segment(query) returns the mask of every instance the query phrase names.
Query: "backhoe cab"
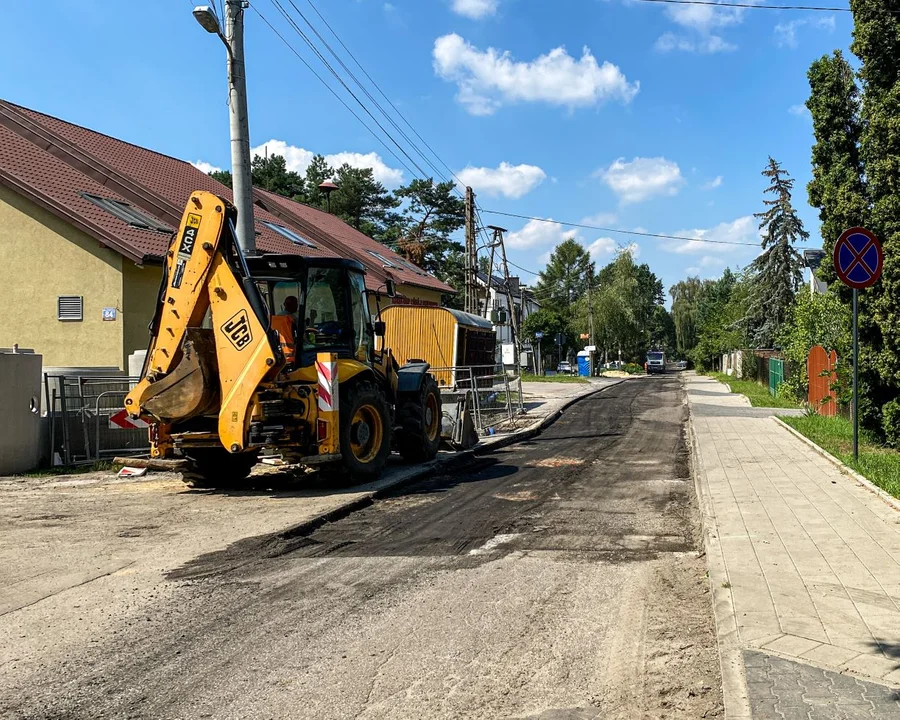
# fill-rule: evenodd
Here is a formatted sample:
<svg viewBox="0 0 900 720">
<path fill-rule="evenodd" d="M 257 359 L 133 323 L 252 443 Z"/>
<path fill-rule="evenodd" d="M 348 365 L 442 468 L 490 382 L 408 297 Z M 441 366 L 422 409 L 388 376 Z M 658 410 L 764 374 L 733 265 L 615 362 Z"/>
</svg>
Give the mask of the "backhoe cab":
<svg viewBox="0 0 900 720">
<path fill-rule="evenodd" d="M 150 327 L 150 344 L 141 379 L 125 400 L 130 415 L 150 421 L 151 457 L 164 459 L 182 456 L 191 460 L 189 478 L 195 485 L 224 486 L 246 478 L 264 448 L 280 452 L 288 462 L 318 466 L 347 480 L 363 482 L 378 477 L 393 447 L 411 462 L 433 459 L 440 443 L 441 403 L 438 387 L 424 362 L 399 366 L 388 348 L 376 350 L 375 327 L 369 312 L 363 265 L 351 260 L 280 255 L 243 256 L 234 235 L 235 209 L 223 199 L 201 190 L 191 194 L 179 229 L 168 251 L 156 312 Z"/>
</svg>

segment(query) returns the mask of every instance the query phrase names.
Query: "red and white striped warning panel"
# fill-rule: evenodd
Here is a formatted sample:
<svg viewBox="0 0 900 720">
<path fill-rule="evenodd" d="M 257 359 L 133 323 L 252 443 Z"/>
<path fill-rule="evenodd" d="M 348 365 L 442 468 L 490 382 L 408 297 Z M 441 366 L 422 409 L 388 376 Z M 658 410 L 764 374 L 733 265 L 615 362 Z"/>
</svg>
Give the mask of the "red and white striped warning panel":
<svg viewBox="0 0 900 720">
<path fill-rule="evenodd" d="M 126 429 L 130 430 L 148 428 L 148 423 L 143 420 L 129 417 L 128 412 L 123 409 L 109 416 L 109 427 L 115 429 Z"/>
<path fill-rule="evenodd" d="M 336 363 L 330 362 L 323 362 L 317 360 L 316 363 L 318 379 L 318 409 L 325 412 L 334 410 L 335 399 L 335 393 L 337 389 L 337 380 L 335 376 L 336 370 Z"/>
</svg>

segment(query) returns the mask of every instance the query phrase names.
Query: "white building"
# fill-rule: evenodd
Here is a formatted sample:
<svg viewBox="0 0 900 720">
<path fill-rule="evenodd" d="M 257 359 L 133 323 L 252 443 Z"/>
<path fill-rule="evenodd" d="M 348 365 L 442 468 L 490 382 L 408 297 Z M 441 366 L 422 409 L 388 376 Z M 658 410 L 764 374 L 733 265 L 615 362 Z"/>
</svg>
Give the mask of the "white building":
<svg viewBox="0 0 900 720">
<path fill-rule="evenodd" d="M 512 318 L 515 317 L 515 326 L 521 330 L 524 320 L 530 315 L 540 309 L 540 305 L 535 298 L 533 292 L 521 283 L 519 277 L 511 276 L 509 282 L 509 293 L 512 297 L 514 307 L 511 312 L 507 290 L 504 278 L 495 275 L 491 277 L 487 299 L 488 309 L 486 314 L 484 294 L 488 281 L 487 275 L 479 272 L 477 276 L 478 289 L 481 294 L 479 301 L 479 315 L 491 317 L 493 312 L 497 310 L 497 322 L 493 323 L 497 338 L 497 362 L 502 363 L 502 345 L 514 343 Z M 523 363 L 530 364 L 527 356 L 531 354 L 531 345 L 523 345 Z"/>
<path fill-rule="evenodd" d="M 817 278 L 816 272 L 825 259 L 826 255 L 824 251 L 820 249 L 803 249 L 803 262 L 805 267 L 809 269 L 809 281 L 811 295 L 826 293 L 828 285 Z"/>
</svg>

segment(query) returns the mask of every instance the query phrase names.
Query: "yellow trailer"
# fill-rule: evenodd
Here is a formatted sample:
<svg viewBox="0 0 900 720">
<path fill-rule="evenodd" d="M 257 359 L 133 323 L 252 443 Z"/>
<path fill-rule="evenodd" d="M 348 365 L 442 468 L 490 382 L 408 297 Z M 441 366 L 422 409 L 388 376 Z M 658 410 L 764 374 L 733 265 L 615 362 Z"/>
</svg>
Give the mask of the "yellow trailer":
<svg viewBox="0 0 900 720">
<path fill-rule="evenodd" d="M 455 385 L 457 379 L 449 368 L 481 368 L 482 372 L 474 371 L 475 375 L 492 373 L 495 362 L 496 334 L 490 320 L 455 309 L 435 306 L 392 305 L 382 310 L 381 317 L 386 327 L 383 341 L 401 364 L 415 359 L 430 363 L 432 373 L 439 385 L 447 387 Z"/>
</svg>

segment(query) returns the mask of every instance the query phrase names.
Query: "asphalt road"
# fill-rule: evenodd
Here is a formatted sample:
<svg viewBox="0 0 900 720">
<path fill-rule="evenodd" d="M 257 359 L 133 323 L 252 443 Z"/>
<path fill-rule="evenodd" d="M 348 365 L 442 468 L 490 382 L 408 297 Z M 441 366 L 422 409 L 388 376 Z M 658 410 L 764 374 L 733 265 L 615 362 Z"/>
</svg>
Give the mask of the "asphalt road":
<svg viewBox="0 0 900 720">
<path fill-rule="evenodd" d="M 720 681 L 705 563 L 697 550 L 696 512 L 683 433 L 686 412 L 679 380 L 672 375 L 630 380 L 574 405 L 544 435 L 479 459 L 467 468 L 396 490 L 391 496 L 307 535 L 277 534 L 241 539 L 223 551 L 202 554 L 168 573 L 130 613 L 110 606 L 107 622 L 81 620 L 78 608 L 46 614 L 48 624 L 67 618 L 57 643 L 43 643 L 40 654 L 16 653 L 15 643 L 28 644 L 27 630 L 0 633 L 0 644 L 12 643 L 0 655 L 0 718 L 693 718 L 722 716 Z M 104 602 L 135 603 L 126 594 Z"/>
</svg>

